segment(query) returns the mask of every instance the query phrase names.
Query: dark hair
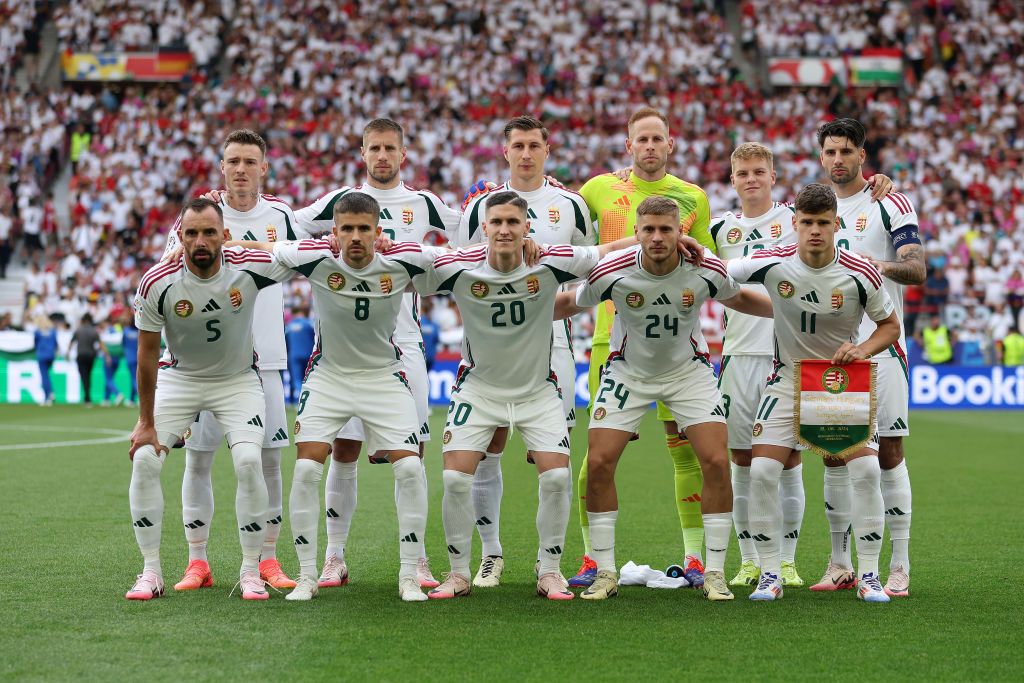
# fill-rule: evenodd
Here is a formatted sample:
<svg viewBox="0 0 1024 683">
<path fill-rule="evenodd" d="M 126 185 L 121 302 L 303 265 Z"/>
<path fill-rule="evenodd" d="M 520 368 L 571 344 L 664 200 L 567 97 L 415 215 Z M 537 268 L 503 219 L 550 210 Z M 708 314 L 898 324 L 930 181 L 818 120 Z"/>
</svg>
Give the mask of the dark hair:
<svg viewBox="0 0 1024 683">
<path fill-rule="evenodd" d="M 655 195 L 646 198 L 639 204 L 636 210 L 637 217 L 644 215 L 673 216 L 678 221 L 680 212 L 678 203 L 670 198 L 662 196 Z"/>
<path fill-rule="evenodd" d="M 400 145 L 404 145 L 404 131 L 401 125 L 389 118 L 378 118 L 369 122 L 365 127 L 363 133 L 363 142 L 365 146 L 366 137 L 371 133 L 380 133 L 393 132 L 397 134 Z"/>
<path fill-rule="evenodd" d="M 361 192 L 350 192 L 343 195 L 336 203 L 334 207 L 334 217 L 343 214 L 372 214 L 377 221 L 380 211 L 380 206 L 376 199 L 369 195 Z"/>
<path fill-rule="evenodd" d="M 794 203 L 794 208 L 796 212 L 808 214 L 837 213 L 837 200 L 834 191 L 828 186 L 817 183 L 806 185 L 799 193 Z"/>
<path fill-rule="evenodd" d="M 179 222 L 183 219 L 186 213 L 190 211 L 197 214 L 201 213 L 209 208 L 213 208 L 217 214 L 220 222 L 223 226 L 223 212 L 221 207 L 218 203 L 204 197 L 197 197 L 186 202 L 179 216 Z"/>
<path fill-rule="evenodd" d="M 528 210 L 528 205 L 525 199 L 513 191 L 501 191 L 490 194 L 486 202 L 485 209 L 489 209 L 494 206 L 503 205 L 512 205 L 518 208 L 525 216 Z"/>
<path fill-rule="evenodd" d="M 226 150 L 227 146 L 233 143 L 247 145 L 256 145 L 260 150 L 262 156 L 266 157 L 267 145 L 264 139 L 254 131 L 249 129 L 239 129 L 230 133 L 225 139 L 221 150 Z"/>
<path fill-rule="evenodd" d="M 526 131 L 539 130 L 545 143 L 548 139 L 550 133 L 540 120 L 532 116 L 527 115 L 523 115 L 510 119 L 504 127 L 504 137 L 507 142 L 513 130 Z"/>
<path fill-rule="evenodd" d="M 866 131 L 864 127 L 858 120 L 851 118 L 841 118 L 825 123 L 819 128 L 817 136 L 819 147 L 823 148 L 826 138 L 845 138 L 856 148 L 863 148 L 866 137 Z"/>
</svg>

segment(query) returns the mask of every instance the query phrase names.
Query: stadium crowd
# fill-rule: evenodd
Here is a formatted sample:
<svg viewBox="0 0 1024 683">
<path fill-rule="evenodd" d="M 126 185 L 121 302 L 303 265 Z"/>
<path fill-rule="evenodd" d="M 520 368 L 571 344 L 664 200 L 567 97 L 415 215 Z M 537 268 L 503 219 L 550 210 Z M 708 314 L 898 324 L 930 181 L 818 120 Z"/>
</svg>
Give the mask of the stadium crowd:
<svg viewBox="0 0 1024 683">
<path fill-rule="evenodd" d="M 556 3 L 516 0 L 485 8 L 469 0 L 431 5 L 385 2 L 367 4 L 240 0 L 233 3 L 158 3 L 147 11 L 136 2 L 106 3 L 100 13 L 81 1 L 56 10 L 63 43 L 90 49 L 185 42 L 208 68 L 173 86 L 71 89 L 57 93 L 3 93 L 5 133 L 0 151 L 0 228 L 24 237 L 14 258 L 37 260 L 52 277 L 46 290 L 27 296 L 25 320 L 71 308 L 68 299 L 104 318 L 130 298 L 140 274 L 163 250 L 166 231 L 183 198 L 220 185 L 219 143 L 231 128 L 252 127 L 268 139 L 271 171 L 266 190 L 299 208 L 339 185 L 360 183 L 359 130 L 372 117 L 385 114 L 405 123 L 409 149 L 403 179 L 414 187 L 429 188 L 455 207 L 472 181 L 507 177 L 500 130 L 507 118 L 525 112 L 542 114 L 553 133 L 548 172 L 573 188 L 598 173 L 626 165 L 622 149 L 626 116 L 638 101 L 670 111 L 676 144 L 668 170 L 706 189 L 714 214 L 736 204 L 728 179 L 730 150 L 743 140 L 760 140 L 773 147 L 778 175 L 776 199 L 790 199 L 799 187 L 822 178 L 814 132 L 823 119 L 855 115 L 869 128 L 867 174 L 883 171 L 916 203 L 929 255 L 929 285 L 908 290 L 908 322 L 918 325 L 939 311 L 963 341 L 976 341 L 979 357 L 994 362 L 1001 337 L 1024 316 L 1024 256 L 1018 227 L 1024 220 L 1024 8 L 1014 2 L 872 2 L 856 8 L 840 2 L 742 2 L 740 43 L 759 59 L 774 55 L 839 55 L 864 47 L 900 47 L 912 67 L 903 88 L 758 89 L 741 79 L 732 64 L 734 42 L 723 16 L 700 3 L 654 3 L 611 10 L 579 0 Z M 58 234 L 49 189 L 66 153 L 73 164 L 69 234 Z M 457 343 L 458 316 L 444 304 L 434 307 L 445 343 Z M 299 305 L 307 294 L 300 288 L 288 292 L 285 305 Z M 33 234 L 45 245 L 45 256 L 34 253 Z M 7 3 L 27 22 L 23 3 Z M 220 82 L 218 62 L 231 76 Z M 721 324 L 711 311 L 708 326 Z"/>
</svg>

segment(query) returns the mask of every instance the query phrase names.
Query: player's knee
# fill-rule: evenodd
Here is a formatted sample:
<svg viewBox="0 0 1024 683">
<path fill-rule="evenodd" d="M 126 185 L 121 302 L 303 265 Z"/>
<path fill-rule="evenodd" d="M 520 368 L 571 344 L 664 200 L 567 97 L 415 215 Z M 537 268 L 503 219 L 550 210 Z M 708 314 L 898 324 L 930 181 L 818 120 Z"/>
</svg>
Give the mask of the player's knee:
<svg viewBox="0 0 1024 683">
<path fill-rule="evenodd" d="M 777 486 L 782 469 L 782 464 L 770 458 L 761 457 L 753 458 L 750 468 L 750 476 L 751 484 L 759 483 L 766 486 Z"/>
<path fill-rule="evenodd" d="M 722 450 L 705 459 L 705 461 L 700 467 L 704 480 L 709 483 L 720 482 L 730 478 L 729 461 L 726 451 Z"/>
<path fill-rule="evenodd" d="M 592 452 L 588 455 L 586 471 L 581 471 L 581 481 L 590 480 L 596 482 L 604 482 L 614 478 L 615 466 L 613 458 L 598 452 Z"/>
<path fill-rule="evenodd" d="M 232 445 L 231 450 L 234 467 L 239 483 L 251 483 L 257 480 L 262 480 L 262 461 L 260 449 L 258 445 L 246 442 L 240 442 Z"/>
<path fill-rule="evenodd" d="M 455 470 L 445 470 L 443 473 L 443 482 L 445 493 L 457 495 L 469 495 L 471 492 L 473 479 L 471 475 Z"/>
<path fill-rule="evenodd" d="M 147 444 L 137 449 L 133 457 L 133 471 L 139 475 L 148 478 L 159 478 L 162 467 L 162 461 L 157 454 L 156 449 L 151 445 Z"/>
<path fill-rule="evenodd" d="M 396 460 L 392 465 L 394 476 L 399 483 L 403 483 L 409 481 L 421 481 L 421 466 L 417 457 L 405 457 Z"/>
<path fill-rule="evenodd" d="M 571 475 L 568 467 L 563 467 L 545 471 L 539 475 L 539 486 L 541 490 L 553 493 L 563 492 L 568 491 L 571 485 Z"/>
<path fill-rule="evenodd" d="M 854 491 L 856 495 L 868 494 L 878 490 L 880 486 L 881 469 L 877 457 L 866 456 L 850 461 L 847 466 Z"/>
</svg>

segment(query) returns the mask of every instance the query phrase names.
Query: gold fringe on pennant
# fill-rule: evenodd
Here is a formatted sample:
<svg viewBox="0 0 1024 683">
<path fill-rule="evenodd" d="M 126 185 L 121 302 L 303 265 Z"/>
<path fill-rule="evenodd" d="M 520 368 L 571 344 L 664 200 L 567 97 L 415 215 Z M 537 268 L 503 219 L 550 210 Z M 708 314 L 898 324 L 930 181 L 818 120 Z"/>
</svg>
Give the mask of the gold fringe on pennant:
<svg viewBox="0 0 1024 683">
<path fill-rule="evenodd" d="M 794 435 L 798 443 L 825 459 L 833 458 L 843 460 L 863 448 L 874 436 L 877 432 L 876 418 L 877 408 L 877 394 L 876 390 L 877 370 L 877 363 L 870 360 L 869 421 L 869 436 L 855 444 L 848 447 L 839 453 L 835 454 L 802 438 L 800 434 L 801 414 L 801 392 L 802 386 L 801 359 L 794 362 L 794 410 L 793 423 Z"/>
</svg>

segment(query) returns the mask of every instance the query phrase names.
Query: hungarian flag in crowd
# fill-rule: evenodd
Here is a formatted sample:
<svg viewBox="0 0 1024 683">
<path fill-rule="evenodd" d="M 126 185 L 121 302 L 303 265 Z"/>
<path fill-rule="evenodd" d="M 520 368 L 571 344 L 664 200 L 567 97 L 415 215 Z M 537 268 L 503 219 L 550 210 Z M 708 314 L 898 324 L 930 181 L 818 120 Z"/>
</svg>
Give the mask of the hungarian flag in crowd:
<svg viewBox="0 0 1024 683">
<path fill-rule="evenodd" d="M 858 361 L 838 367 L 827 360 L 802 360 L 795 363 L 794 429 L 799 443 L 822 456 L 845 458 L 866 445 L 872 438 L 876 430 L 875 365 L 869 361 Z"/>
<path fill-rule="evenodd" d="M 901 50 L 894 48 L 864 48 L 859 56 L 849 58 L 850 80 L 852 84 L 860 86 L 897 86 L 902 82 L 903 74 L 903 62 Z"/>
</svg>

